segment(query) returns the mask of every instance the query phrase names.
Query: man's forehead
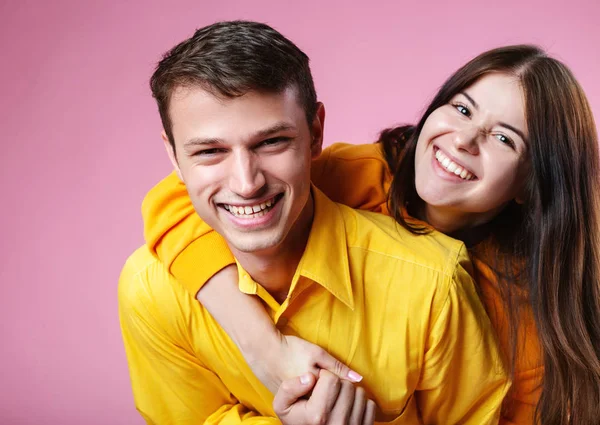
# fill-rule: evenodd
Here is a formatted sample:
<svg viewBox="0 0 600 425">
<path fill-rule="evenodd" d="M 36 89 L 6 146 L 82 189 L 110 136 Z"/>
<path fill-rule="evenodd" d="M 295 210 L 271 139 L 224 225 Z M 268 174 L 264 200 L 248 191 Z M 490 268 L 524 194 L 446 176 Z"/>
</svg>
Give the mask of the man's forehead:
<svg viewBox="0 0 600 425">
<path fill-rule="evenodd" d="M 197 85 L 195 88 L 185 87 L 179 88 L 174 92 L 169 113 L 171 120 L 174 134 L 176 139 L 183 137 L 186 141 L 195 138 L 225 139 L 229 137 L 252 136 L 258 137 L 280 131 L 298 131 L 307 125 L 304 110 L 298 105 L 294 91 L 290 91 L 279 93 L 269 93 L 249 92 L 239 97 L 227 98 L 216 96 Z"/>
</svg>

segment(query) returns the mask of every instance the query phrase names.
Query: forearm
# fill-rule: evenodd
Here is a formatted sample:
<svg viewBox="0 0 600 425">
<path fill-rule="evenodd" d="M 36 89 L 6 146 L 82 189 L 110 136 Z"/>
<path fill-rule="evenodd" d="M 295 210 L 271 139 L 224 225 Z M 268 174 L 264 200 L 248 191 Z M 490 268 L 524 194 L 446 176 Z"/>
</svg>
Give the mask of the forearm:
<svg viewBox="0 0 600 425">
<path fill-rule="evenodd" d="M 201 288 L 196 297 L 217 321 L 238 347 L 248 362 L 256 361 L 258 356 L 265 356 L 268 350 L 280 344 L 280 334 L 267 314 L 258 298 L 241 292 L 238 287 L 238 273 L 235 265 L 230 265 L 215 275 Z"/>
</svg>

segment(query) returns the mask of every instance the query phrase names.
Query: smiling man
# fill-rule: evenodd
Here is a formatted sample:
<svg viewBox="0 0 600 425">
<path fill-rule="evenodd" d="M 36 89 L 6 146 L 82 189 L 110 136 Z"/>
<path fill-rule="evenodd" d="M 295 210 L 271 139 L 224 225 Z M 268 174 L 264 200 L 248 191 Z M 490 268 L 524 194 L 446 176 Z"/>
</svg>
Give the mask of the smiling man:
<svg viewBox="0 0 600 425">
<path fill-rule="evenodd" d="M 287 287 L 280 282 L 291 282 L 296 269 L 286 264 L 298 264 L 305 247 L 314 213 L 313 200 L 310 194 L 310 161 L 321 153 L 323 106 L 315 102 L 312 123 L 308 126 L 306 113 L 298 101 L 297 87 L 288 87 L 274 93 L 252 91 L 233 98 L 225 98 L 200 86 L 176 87 L 172 94 L 169 113 L 173 122 L 172 132 L 175 143 L 163 131 L 163 139 L 172 162 L 179 176 L 185 183 L 195 208 L 204 221 L 225 238 L 234 255 L 255 280 L 282 301 L 287 294 Z"/>
<path fill-rule="evenodd" d="M 378 420 L 400 424 L 496 424 L 507 385 L 494 334 L 467 270 L 470 264 L 463 244 L 435 232 L 418 237 L 397 226 L 391 218 L 354 210 L 330 201 L 310 183 L 311 159 L 321 153 L 325 109 L 317 100 L 306 55 L 274 29 L 262 24 L 238 21 L 218 23 L 201 29 L 166 54 L 150 80 L 164 127 L 163 139 L 174 168 L 187 189 L 197 214 L 223 237 L 238 263 L 240 291 L 260 297 L 278 329 L 321 345 L 364 376 L 361 388 L 344 382 L 342 389 L 324 372 L 308 389 L 310 404 L 299 398 L 303 409 L 288 409 L 293 413 L 277 418 L 272 405 L 273 397 L 252 373 L 237 348 L 217 322 L 144 246 L 127 260 L 119 284 L 120 318 L 136 404 L 143 417 L 151 424 L 284 423 L 289 425 L 313 423 L 372 423 L 364 393 L 378 404 Z M 327 406 L 326 416 L 316 415 Z"/>
</svg>

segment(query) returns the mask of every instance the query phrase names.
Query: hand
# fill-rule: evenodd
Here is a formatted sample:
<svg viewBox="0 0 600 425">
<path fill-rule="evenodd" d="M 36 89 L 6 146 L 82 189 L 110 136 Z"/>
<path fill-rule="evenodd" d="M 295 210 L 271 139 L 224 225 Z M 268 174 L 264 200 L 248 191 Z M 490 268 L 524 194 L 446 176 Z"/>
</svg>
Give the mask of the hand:
<svg viewBox="0 0 600 425">
<path fill-rule="evenodd" d="M 340 378 L 356 383 L 362 381 L 362 376 L 332 356 L 320 347 L 295 336 L 288 336 L 278 333 L 277 337 L 267 337 L 274 340 L 270 343 L 262 340 L 262 349 L 258 353 L 258 347 L 250 351 L 246 350 L 243 354 L 254 373 L 269 390 L 275 394 L 283 381 L 308 373 L 318 376 L 321 369 L 325 369 Z"/>
<path fill-rule="evenodd" d="M 240 292 L 238 285 L 238 273 L 236 265 L 229 265 L 213 276 L 195 296 L 219 323 L 236 344 L 254 373 L 258 378 L 272 393 L 276 393 L 282 381 L 310 372 L 317 376 L 320 369 L 326 369 L 343 379 L 358 383 L 363 377 L 330 355 L 322 348 L 296 337 L 282 335 L 275 326 L 256 297 L 249 296 Z"/>
<path fill-rule="evenodd" d="M 274 410 L 284 425 L 372 425 L 375 417 L 375 405 L 373 401 L 367 399 L 364 389 L 357 387 L 349 381 L 341 380 L 333 374 L 321 369 L 318 380 L 310 373 L 283 382 L 275 397 L 273 404 Z M 308 399 L 303 399 L 312 389 L 312 393 Z"/>
</svg>

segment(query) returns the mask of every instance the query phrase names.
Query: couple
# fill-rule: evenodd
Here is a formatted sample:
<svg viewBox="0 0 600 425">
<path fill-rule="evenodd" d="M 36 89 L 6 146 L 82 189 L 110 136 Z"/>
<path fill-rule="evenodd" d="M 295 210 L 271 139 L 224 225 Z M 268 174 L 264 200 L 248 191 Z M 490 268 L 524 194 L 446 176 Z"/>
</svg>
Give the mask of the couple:
<svg viewBox="0 0 600 425">
<path fill-rule="evenodd" d="M 600 415 L 600 269 L 599 170 L 597 135 L 587 99 L 568 68 L 533 46 L 511 46 L 483 53 L 455 72 L 443 85 L 417 124 L 384 130 L 377 145 L 334 145 L 321 153 L 325 112 L 316 96 L 306 55 L 274 29 L 260 23 L 221 22 L 201 29 L 166 54 L 150 80 L 164 128 L 163 140 L 176 171 L 150 191 L 143 205 L 147 243 L 129 258 L 120 277 L 119 296 L 121 324 L 137 408 L 149 423 L 198 423 L 371 424 L 374 420 L 393 423 L 468 424 L 593 424 Z"/>
</svg>

